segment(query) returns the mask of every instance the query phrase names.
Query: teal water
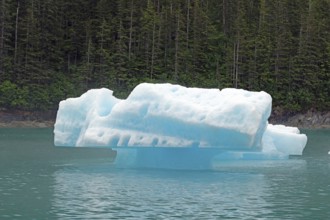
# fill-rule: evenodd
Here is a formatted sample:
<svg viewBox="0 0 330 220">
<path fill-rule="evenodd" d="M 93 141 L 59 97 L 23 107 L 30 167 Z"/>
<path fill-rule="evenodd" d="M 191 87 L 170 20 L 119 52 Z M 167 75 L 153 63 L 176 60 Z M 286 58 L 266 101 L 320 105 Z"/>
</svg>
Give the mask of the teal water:
<svg viewBox="0 0 330 220">
<path fill-rule="evenodd" d="M 112 164 L 112 151 L 105 149 L 79 149 L 57 148 L 53 146 L 52 129 L 0 129 L 0 219 L 328 219 L 330 215 L 330 142 L 330 130 L 305 130 L 310 139 L 302 157 L 294 157 L 289 160 L 265 161 L 251 161 L 238 164 L 225 164 L 212 171 L 165 170 L 149 169 L 117 169 Z"/>
</svg>

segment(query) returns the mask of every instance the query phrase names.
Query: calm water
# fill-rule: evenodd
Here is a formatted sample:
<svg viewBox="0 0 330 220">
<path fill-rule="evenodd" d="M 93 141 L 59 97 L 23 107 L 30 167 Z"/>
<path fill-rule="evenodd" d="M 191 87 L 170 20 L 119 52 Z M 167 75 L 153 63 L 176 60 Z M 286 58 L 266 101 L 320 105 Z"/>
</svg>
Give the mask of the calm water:
<svg viewBox="0 0 330 220">
<path fill-rule="evenodd" d="M 328 219 L 330 215 L 330 154 L 330 130 L 313 130 L 305 131 L 309 137 L 308 145 L 302 157 L 297 157 L 284 161 L 247 162 L 240 164 L 225 165 L 214 171 L 184 171 L 140 169 L 118 169 L 113 167 L 111 163 L 111 151 L 103 149 L 88 150 L 84 149 L 65 149 L 52 147 L 52 129 L 0 129 L 0 219 Z"/>
</svg>

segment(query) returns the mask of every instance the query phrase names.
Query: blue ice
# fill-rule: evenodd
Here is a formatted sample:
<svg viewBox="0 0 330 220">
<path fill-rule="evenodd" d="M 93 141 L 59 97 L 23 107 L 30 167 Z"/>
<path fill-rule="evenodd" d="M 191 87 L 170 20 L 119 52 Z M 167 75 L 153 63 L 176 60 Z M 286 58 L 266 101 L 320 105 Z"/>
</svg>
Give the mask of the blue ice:
<svg viewBox="0 0 330 220">
<path fill-rule="evenodd" d="M 227 88 L 222 90 L 214 89 L 189 88 L 178 85 L 142 83 L 136 87 L 126 99 L 119 99 L 114 96 L 112 91 L 106 88 L 89 90 L 79 97 L 67 99 L 60 102 L 54 129 L 54 142 L 56 146 L 85 147 L 107 147 L 116 149 L 118 153 L 116 161 L 117 166 L 169 168 L 188 168 L 207 169 L 211 167 L 214 160 L 263 160 L 288 158 L 289 155 L 301 155 L 307 141 L 306 135 L 300 133 L 299 128 L 268 124 L 268 119 L 271 113 L 272 99 L 270 95 L 265 92 L 253 92 L 240 89 Z"/>
</svg>

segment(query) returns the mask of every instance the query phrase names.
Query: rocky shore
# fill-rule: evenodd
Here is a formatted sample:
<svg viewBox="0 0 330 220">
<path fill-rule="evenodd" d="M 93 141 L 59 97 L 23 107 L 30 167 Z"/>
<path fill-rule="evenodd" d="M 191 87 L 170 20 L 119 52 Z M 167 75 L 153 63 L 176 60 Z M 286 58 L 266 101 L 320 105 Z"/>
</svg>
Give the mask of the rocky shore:
<svg viewBox="0 0 330 220">
<path fill-rule="evenodd" d="M 21 111 L 16 111 L 0 110 L 0 128 L 50 128 L 54 126 L 56 115 L 56 111 L 44 111 L 46 112 L 40 111 L 33 112 Z"/>
<path fill-rule="evenodd" d="M 0 128 L 50 128 L 54 126 L 54 121 L 42 121 L 44 122 L 38 121 L 12 121 L 10 122 L 0 122 Z"/>
<path fill-rule="evenodd" d="M 274 107 L 271 117 L 269 118 L 269 122 L 273 124 L 282 124 L 288 126 L 292 126 L 300 128 L 311 129 L 330 129 L 330 111 L 322 111 L 324 112 L 314 110 L 312 109 L 306 112 L 302 113 L 285 113 L 279 109 L 275 108 Z"/>
<path fill-rule="evenodd" d="M 282 124 L 288 126 L 294 126 L 299 128 L 312 129 L 330 129 L 330 111 L 321 112 L 313 110 L 310 110 L 304 113 L 300 113 L 292 114 L 285 113 L 279 109 L 275 108 L 269 120 L 270 124 Z M 0 128 L 50 128 L 54 126 L 56 115 L 56 111 L 38 112 L 11 111 L 0 111 Z"/>
</svg>

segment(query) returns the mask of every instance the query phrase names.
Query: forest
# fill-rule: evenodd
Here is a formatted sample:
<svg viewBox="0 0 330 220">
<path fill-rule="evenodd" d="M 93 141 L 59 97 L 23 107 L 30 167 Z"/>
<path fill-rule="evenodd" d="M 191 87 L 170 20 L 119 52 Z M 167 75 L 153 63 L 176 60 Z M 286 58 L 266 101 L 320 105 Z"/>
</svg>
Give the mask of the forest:
<svg viewBox="0 0 330 220">
<path fill-rule="evenodd" d="M 330 0 L 78 0 L 0 0 L 0 109 L 10 110 L 15 109 L 28 111 L 57 109 L 59 101 L 69 97 L 79 96 L 90 88 L 106 87 L 114 91 L 115 96 L 125 98 L 135 86 L 142 82 L 162 83 L 167 82 L 191 87 L 218 88 L 234 87 L 256 91 L 264 90 L 273 96 L 273 104 L 289 112 L 300 112 L 312 109 L 323 111 L 330 108 Z"/>
</svg>

